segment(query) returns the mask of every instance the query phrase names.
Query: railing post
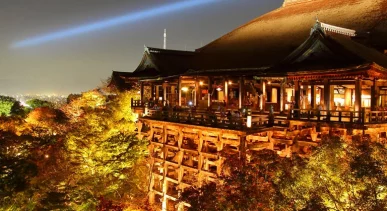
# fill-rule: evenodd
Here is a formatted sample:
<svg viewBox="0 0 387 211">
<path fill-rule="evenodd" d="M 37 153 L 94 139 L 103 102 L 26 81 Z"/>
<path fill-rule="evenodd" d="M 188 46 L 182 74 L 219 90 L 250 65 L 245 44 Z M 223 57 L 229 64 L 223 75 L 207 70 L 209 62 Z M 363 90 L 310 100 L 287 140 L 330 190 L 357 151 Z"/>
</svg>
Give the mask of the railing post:
<svg viewBox="0 0 387 211">
<path fill-rule="evenodd" d="M 327 114 L 326 119 L 327 122 L 330 122 L 331 115 L 331 111 L 329 110 L 327 110 Z"/>
<path fill-rule="evenodd" d="M 364 124 L 366 122 L 365 119 L 366 117 L 365 108 L 362 108 L 361 113 L 362 111 L 362 123 Z"/>
<path fill-rule="evenodd" d="M 133 101 L 134 101 L 132 97 L 131 100 L 131 107 L 135 107 L 133 105 Z"/>
<path fill-rule="evenodd" d="M 342 111 L 339 111 L 339 122 L 343 121 L 342 120 Z"/>
<path fill-rule="evenodd" d="M 353 113 L 354 115 L 353 111 L 350 111 L 350 122 L 353 123 Z"/>
</svg>

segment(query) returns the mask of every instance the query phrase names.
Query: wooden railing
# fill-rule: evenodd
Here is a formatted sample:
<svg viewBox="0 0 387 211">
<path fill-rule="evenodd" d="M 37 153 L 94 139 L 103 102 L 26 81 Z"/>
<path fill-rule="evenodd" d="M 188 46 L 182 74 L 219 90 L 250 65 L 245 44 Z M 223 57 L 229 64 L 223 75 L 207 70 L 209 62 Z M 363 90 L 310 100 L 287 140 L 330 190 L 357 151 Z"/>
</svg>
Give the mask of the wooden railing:
<svg viewBox="0 0 387 211">
<path fill-rule="evenodd" d="M 341 111 L 319 110 L 296 109 L 292 109 L 289 113 L 288 119 L 293 120 L 304 120 L 308 121 L 327 122 L 350 123 L 364 124 L 387 123 L 387 111 L 366 111 L 364 108 L 360 111 Z"/>
<path fill-rule="evenodd" d="M 264 127 L 269 126 L 273 124 L 274 120 L 270 120 L 269 115 L 252 115 L 251 127 L 247 127 L 247 117 L 243 116 L 242 117 L 232 116 L 227 117 L 227 116 L 218 112 L 196 111 L 183 110 L 181 111 L 169 111 L 161 110 L 149 109 L 146 118 L 157 120 L 174 122 L 190 124 L 194 125 L 207 126 L 231 129 L 255 129 Z"/>
</svg>

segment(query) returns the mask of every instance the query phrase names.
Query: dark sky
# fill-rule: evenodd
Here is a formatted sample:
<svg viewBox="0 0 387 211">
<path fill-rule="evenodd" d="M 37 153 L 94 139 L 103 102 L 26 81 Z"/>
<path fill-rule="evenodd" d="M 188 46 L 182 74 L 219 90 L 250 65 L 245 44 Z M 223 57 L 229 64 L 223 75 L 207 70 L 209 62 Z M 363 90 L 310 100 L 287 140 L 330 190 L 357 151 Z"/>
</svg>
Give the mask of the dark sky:
<svg viewBox="0 0 387 211">
<path fill-rule="evenodd" d="M 10 47 L 14 42 L 39 35 L 43 35 L 53 32 L 133 12 L 137 12 L 162 5 L 178 2 L 174 0 L 32 0 L 0 0 L 0 94 L 62 94 L 77 93 L 94 88 L 110 76 L 112 70 L 131 72 L 138 66 L 143 53 L 144 45 L 161 48 L 163 43 L 163 28 L 167 29 L 168 40 L 167 49 L 193 50 L 219 37 L 250 20 L 264 13 L 281 6 L 283 0 L 225 0 L 203 6 L 199 6 L 133 22 L 46 43 L 34 46 L 14 49 Z"/>
</svg>

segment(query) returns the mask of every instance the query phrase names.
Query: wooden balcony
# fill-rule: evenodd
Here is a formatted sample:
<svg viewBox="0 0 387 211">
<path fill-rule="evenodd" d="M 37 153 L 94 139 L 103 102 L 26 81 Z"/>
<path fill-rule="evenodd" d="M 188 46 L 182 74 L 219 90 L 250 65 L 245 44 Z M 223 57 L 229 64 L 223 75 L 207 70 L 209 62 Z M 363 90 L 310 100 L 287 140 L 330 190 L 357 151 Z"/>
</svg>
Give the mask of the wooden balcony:
<svg viewBox="0 0 387 211">
<path fill-rule="evenodd" d="M 289 112 L 288 119 L 291 120 L 298 120 L 314 122 L 340 123 L 347 124 L 363 124 L 361 125 L 370 124 L 383 124 L 387 123 L 387 111 L 366 111 L 364 108 L 360 111 L 342 111 L 320 110 L 294 109 L 293 109 Z"/>
<path fill-rule="evenodd" d="M 227 112 L 210 111 L 202 110 L 194 110 L 185 109 L 177 111 L 165 110 L 149 109 L 147 115 L 142 118 L 148 118 L 148 119 L 164 121 L 187 124 L 219 128 L 241 130 L 254 130 L 264 128 L 274 124 L 274 120 L 270 120 L 269 115 L 267 114 L 252 114 L 251 123 L 250 127 L 247 121 L 247 117 L 243 114 L 240 114 L 240 116 L 230 115 L 227 116 Z"/>
</svg>

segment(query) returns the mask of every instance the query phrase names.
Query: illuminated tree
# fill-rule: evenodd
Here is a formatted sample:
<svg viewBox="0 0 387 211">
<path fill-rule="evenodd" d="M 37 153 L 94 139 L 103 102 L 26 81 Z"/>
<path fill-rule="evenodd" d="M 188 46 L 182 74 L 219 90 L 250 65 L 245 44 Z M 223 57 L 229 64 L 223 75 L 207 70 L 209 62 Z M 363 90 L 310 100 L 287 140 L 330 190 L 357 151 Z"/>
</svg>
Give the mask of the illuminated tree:
<svg viewBox="0 0 387 211">
<path fill-rule="evenodd" d="M 16 102 L 16 100 L 14 98 L 5 96 L 0 96 L 0 116 L 3 115 L 7 116 L 11 115 L 12 108 Z"/>
<path fill-rule="evenodd" d="M 44 100 L 36 99 L 30 99 L 32 100 L 28 100 L 26 103 L 32 110 L 36 108 L 47 107 L 52 108 L 55 106 L 52 103 Z"/>
</svg>

